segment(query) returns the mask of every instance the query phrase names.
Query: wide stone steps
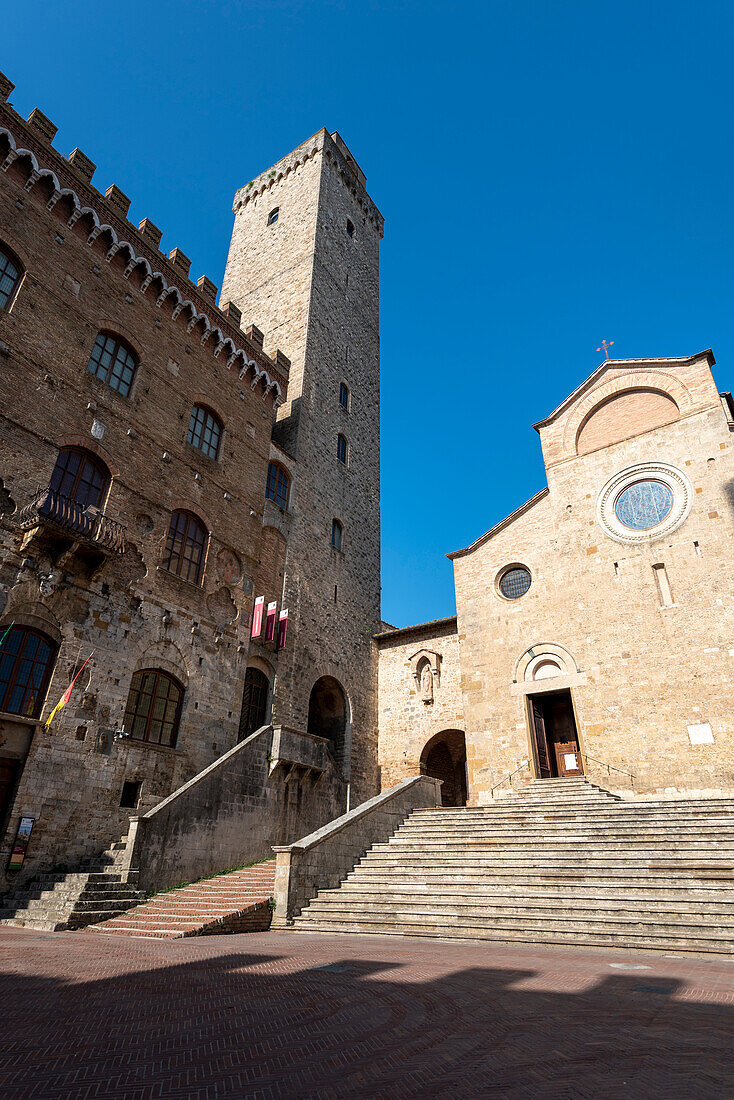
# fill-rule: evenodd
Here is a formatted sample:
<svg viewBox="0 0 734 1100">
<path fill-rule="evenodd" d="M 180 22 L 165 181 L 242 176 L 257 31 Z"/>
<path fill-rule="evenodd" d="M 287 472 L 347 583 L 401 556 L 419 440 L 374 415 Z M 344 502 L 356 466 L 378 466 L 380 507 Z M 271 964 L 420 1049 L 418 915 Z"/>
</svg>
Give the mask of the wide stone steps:
<svg viewBox="0 0 734 1100">
<path fill-rule="evenodd" d="M 631 946 L 694 952 L 734 953 L 734 799 L 625 802 L 582 780 L 540 782 L 491 806 L 466 809 L 423 809 L 414 811 L 386 842 L 374 845 L 336 889 L 322 890 L 294 921 L 295 930 L 355 932 L 607 946 Z"/>
<path fill-rule="evenodd" d="M 270 901 L 274 893 L 275 859 L 263 863 L 159 894 L 124 914 L 95 925 L 90 930 L 98 933 L 161 938 L 180 938 L 200 935 L 247 931 L 260 931 L 269 928 L 271 918 Z"/>
</svg>

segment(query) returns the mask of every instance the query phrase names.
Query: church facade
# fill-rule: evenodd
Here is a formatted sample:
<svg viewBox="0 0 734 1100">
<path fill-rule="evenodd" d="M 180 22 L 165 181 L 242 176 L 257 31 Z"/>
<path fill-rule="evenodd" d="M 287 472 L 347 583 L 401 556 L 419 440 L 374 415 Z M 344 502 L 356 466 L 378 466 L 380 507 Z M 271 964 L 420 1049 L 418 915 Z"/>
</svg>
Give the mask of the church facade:
<svg viewBox="0 0 734 1100">
<path fill-rule="evenodd" d="M 455 776 L 465 760 L 468 802 L 481 805 L 535 778 L 585 775 L 609 788 L 643 796 L 722 793 L 734 790 L 734 707 L 731 690 L 734 661 L 734 588 L 730 566 L 734 533 L 734 409 L 730 393 L 719 394 L 712 375 L 713 354 L 706 351 L 688 358 L 606 361 L 548 417 L 537 424 L 547 475 L 547 486 L 468 547 L 449 554 L 455 569 L 457 619 L 379 636 L 381 765 L 388 780 L 437 768 L 436 745 L 445 746 L 437 774 L 459 799 Z M 414 661 L 433 671 L 433 696 L 412 674 Z M 417 730 L 411 704 L 426 734 L 403 752 L 407 729 Z M 402 641 L 403 661 L 396 677 L 395 651 Z M 447 726 L 431 717 L 447 706 Z"/>
</svg>

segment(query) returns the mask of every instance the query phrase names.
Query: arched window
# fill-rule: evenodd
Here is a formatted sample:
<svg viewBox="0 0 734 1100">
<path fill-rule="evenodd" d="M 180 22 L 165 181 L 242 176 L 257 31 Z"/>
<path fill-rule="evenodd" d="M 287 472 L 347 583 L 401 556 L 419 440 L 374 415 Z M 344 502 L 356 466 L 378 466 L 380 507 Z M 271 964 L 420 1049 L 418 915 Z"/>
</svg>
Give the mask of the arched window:
<svg viewBox="0 0 734 1100">
<path fill-rule="evenodd" d="M 268 469 L 268 473 L 266 491 L 266 497 L 271 500 L 279 507 L 283 509 L 287 509 L 290 482 L 287 474 L 283 468 L 275 462 L 270 462 Z"/>
<path fill-rule="evenodd" d="M 0 310 L 6 309 L 11 303 L 21 280 L 22 268 L 18 260 L 5 245 L 0 244 Z"/>
<path fill-rule="evenodd" d="M 267 225 L 270 226 L 278 221 L 279 213 L 279 207 L 277 207 L 272 209 L 268 215 L 267 221 Z"/>
<path fill-rule="evenodd" d="M 335 518 L 332 523 L 331 544 L 335 549 L 340 551 L 342 550 L 343 536 L 343 526 L 339 520 Z"/>
<path fill-rule="evenodd" d="M 209 457 L 216 460 L 218 456 L 222 430 L 222 425 L 219 419 L 210 411 L 203 407 L 196 405 L 192 410 L 189 425 L 187 440 L 189 444 L 199 449 Z"/>
<path fill-rule="evenodd" d="M 348 446 L 346 437 L 340 433 L 337 438 L 337 457 L 339 461 L 345 464 L 347 463 L 348 451 Z"/>
<path fill-rule="evenodd" d="M 138 365 L 137 357 L 130 346 L 120 337 L 108 332 L 100 332 L 97 336 L 88 365 L 88 371 L 124 396 L 128 397 Z"/>
<path fill-rule="evenodd" d="M 267 676 L 257 668 L 250 667 L 246 669 L 238 736 L 240 741 L 264 725 L 266 721 L 269 682 Z"/>
<path fill-rule="evenodd" d="M 124 727 L 129 736 L 135 739 L 173 747 L 176 742 L 184 691 L 182 685 L 171 675 L 159 669 L 147 669 L 136 672 L 132 678 L 124 718 Z"/>
<path fill-rule="evenodd" d="M 207 530 L 198 518 L 184 510 L 172 513 L 163 560 L 163 568 L 180 577 L 197 585 L 201 583 L 208 536 Z"/>
<path fill-rule="evenodd" d="M 349 389 L 343 381 L 340 385 L 339 396 L 339 405 L 347 411 L 349 408 L 349 395 L 350 397 Z"/>
<path fill-rule="evenodd" d="M 39 718 L 51 675 L 57 651 L 56 645 L 45 635 L 32 629 L 23 627 L 12 627 L 0 645 L 0 710 L 30 718 Z M 5 631 L 0 627 L 0 637 Z"/>
<path fill-rule="evenodd" d="M 50 488 L 64 497 L 77 503 L 82 507 L 102 507 L 110 481 L 110 475 L 103 463 L 94 455 L 82 449 L 71 447 L 61 449 L 51 477 Z"/>
</svg>

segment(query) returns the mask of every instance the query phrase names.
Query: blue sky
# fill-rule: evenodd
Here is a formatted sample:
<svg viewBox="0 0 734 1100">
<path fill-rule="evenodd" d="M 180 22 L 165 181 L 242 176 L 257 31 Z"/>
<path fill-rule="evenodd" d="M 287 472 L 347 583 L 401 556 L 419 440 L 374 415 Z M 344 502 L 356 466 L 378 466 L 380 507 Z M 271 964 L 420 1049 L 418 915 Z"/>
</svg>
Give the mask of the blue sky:
<svg viewBox="0 0 734 1100">
<path fill-rule="evenodd" d="M 132 198 L 131 221 L 147 216 L 164 230 L 162 249 L 180 246 L 192 260 L 192 275 L 208 274 L 220 286 L 232 220 L 233 192 L 322 126 L 341 131 L 368 177 L 369 190 L 387 219 L 382 252 L 383 614 L 399 625 L 454 613 L 452 569 L 444 554 L 468 543 L 545 484 L 538 439 L 530 424 L 550 411 L 599 364 L 598 345 L 607 337 L 620 357 L 680 355 L 713 346 L 720 389 L 732 389 L 732 92 L 734 4 L 722 3 L 487 2 L 191 2 L 47 3 L 4 9 L 1 67 L 17 85 L 11 101 L 25 116 L 37 105 L 60 127 L 55 144 L 65 155 L 78 144 L 99 166 L 94 183 L 103 190 L 114 181 Z"/>
</svg>

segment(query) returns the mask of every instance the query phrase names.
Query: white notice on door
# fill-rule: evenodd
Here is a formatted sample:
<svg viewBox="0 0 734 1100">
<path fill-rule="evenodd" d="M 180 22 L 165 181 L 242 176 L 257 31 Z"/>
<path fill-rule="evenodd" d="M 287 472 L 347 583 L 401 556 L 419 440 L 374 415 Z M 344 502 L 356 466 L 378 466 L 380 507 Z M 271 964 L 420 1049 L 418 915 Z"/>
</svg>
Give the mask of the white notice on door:
<svg viewBox="0 0 734 1100">
<path fill-rule="evenodd" d="M 576 770 L 577 766 L 576 753 L 564 753 L 564 767 L 569 770 Z"/>
<path fill-rule="evenodd" d="M 703 723 L 688 726 L 688 732 L 691 744 L 709 744 L 714 742 L 714 739 L 711 727 L 709 723 Z"/>
</svg>

